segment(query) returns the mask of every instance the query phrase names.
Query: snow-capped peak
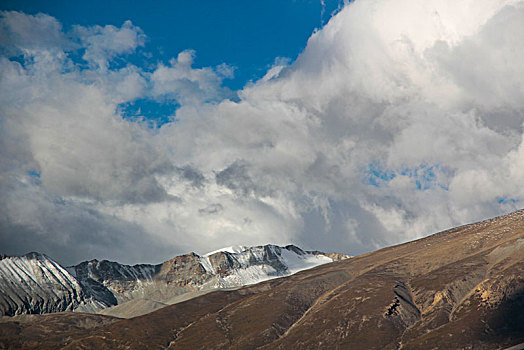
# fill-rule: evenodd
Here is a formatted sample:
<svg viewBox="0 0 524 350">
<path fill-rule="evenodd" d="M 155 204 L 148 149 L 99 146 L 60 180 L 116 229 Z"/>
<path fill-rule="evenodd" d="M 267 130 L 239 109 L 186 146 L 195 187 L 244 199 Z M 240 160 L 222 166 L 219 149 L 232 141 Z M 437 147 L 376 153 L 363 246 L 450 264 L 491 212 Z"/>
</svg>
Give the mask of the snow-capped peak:
<svg viewBox="0 0 524 350">
<path fill-rule="evenodd" d="M 92 302 L 74 276 L 52 259 L 43 254 L 33 252 L 22 256 L 3 257 L 0 261 L 0 315 L 14 315 L 24 313 L 42 313 L 62 311 L 71 311 L 78 307 Z"/>
<path fill-rule="evenodd" d="M 220 252 L 239 253 L 240 253 L 250 248 L 246 246 L 235 245 L 233 246 L 225 247 L 208 253 L 203 256 L 207 256 L 206 257 L 214 254 Z"/>
<path fill-rule="evenodd" d="M 205 268 L 206 272 L 215 276 L 210 282 L 217 288 L 228 288 L 257 283 L 269 279 L 286 276 L 307 269 L 323 264 L 333 262 L 333 259 L 321 253 L 306 252 L 299 248 L 293 245 L 282 247 L 274 245 L 264 245 L 266 246 L 246 247 L 244 246 L 223 248 L 205 255 L 200 258 L 201 265 Z"/>
</svg>

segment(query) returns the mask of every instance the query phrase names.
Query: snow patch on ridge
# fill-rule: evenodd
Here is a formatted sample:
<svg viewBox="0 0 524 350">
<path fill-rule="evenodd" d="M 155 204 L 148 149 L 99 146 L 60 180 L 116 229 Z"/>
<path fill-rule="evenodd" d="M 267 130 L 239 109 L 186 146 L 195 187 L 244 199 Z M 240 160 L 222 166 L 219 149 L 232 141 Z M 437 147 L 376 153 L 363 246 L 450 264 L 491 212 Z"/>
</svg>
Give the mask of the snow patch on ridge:
<svg viewBox="0 0 524 350">
<path fill-rule="evenodd" d="M 255 284 L 267 280 L 279 277 L 284 276 L 284 275 L 278 273 L 278 271 L 272 267 L 268 265 L 258 265 L 256 266 L 251 266 L 244 268 L 236 270 L 233 274 L 220 278 L 213 286 L 215 288 L 231 288 L 248 285 Z"/>
<path fill-rule="evenodd" d="M 215 254 L 219 252 L 227 252 L 235 254 L 237 253 L 241 253 L 246 250 L 250 248 L 246 246 L 240 246 L 236 245 L 238 246 L 231 246 L 222 248 L 208 253 L 203 256 L 206 256 L 207 257 L 211 255 Z"/>
<path fill-rule="evenodd" d="M 307 253 L 304 255 L 298 255 L 291 251 L 283 249 L 281 254 L 283 259 L 288 267 L 289 274 L 293 274 L 303 270 L 309 269 L 314 267 L 320 265 L 333 262 L 334 260 L 324 255 Z"/>
<path fill-rule="evenodd" d="M 212 255 L 212 253 L 209 253 L 202 257 L 200 257 L 200 262 L 202 266 L 203 266 L 207 273 L 211 274 L 215 274 L 215 272 L 209 259 L 209 255 Z"/>
</svg>

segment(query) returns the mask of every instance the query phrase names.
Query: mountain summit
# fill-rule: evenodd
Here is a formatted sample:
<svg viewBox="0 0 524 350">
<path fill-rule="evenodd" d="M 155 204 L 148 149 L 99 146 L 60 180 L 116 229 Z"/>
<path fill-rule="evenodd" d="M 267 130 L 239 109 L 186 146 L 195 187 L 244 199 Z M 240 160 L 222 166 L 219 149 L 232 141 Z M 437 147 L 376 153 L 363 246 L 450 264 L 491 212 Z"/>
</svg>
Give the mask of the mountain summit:
<svg viewBox="0 0 524 350">
<path fill-rule="evenodd" d="M 0 261 L 0 315 L 13 315 L 27 313 L 46 313 L 64 311 L 72 311 L 79 308 L 85 311 L 93 311 L 116 304 L 116 300 L 97 297 L 88 289 L 84 288 L 68 271 L 50 258 L 43 254 L 32 252 L 23 256 L 3 257 Z"/>
</svg>

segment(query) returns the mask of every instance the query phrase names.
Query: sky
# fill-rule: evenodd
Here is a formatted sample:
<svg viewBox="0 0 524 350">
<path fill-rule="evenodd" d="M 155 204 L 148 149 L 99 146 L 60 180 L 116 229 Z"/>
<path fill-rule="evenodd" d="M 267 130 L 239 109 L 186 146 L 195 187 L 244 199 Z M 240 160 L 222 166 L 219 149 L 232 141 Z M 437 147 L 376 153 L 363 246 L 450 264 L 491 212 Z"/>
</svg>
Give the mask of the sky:
<svg viewBox="0 0 524 350">
<path fill-rule="evenodd" d="M 64 1 L 3 1 L 0 16 L 0 251 L 9 255 L 40 251 L 67 265 L 94 258 L 116 260 L 124 263 L 159 262 L 192 250 L 201 254 L 230 245 L 295 244 L 304 248 L 355 255 L 522 208 L 524 171 L 524 0 L 427 0 L 283 1 L 211 1 L 200 3 L 180 1 L 155 1 L 155 6 L 117 1 L 92 2 Z"/>
</svg>

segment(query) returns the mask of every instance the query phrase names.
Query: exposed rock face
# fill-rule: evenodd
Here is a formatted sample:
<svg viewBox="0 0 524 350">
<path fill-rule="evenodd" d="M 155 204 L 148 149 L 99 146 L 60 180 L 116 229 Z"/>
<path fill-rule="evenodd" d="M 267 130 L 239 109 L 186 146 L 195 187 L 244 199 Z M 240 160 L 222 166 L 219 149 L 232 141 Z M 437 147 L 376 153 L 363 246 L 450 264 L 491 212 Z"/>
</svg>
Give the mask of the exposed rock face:
<svg viewBox="0 0 524 350">
<path fill-rule="evenodd" d="M 274 268 L 277 272 L 281 271 L 285 271 L 287 269 L 287 265 L 283 262 L 281 258 L 283 251 L 281 247 L 276 246 L 272 246 L 266 245 L 268 246 L 264 246 L 263 252 L 263 256 L 262 261 L 266 262 L 270 266 Z M 299 248 L 291 245 L 286 247 L 285 250 L 292 252 L 299 256 L 307 254 Z M 252 260 L 257 260 L 254 256 Z"/>
<path fill-rule="evenodd" d="M 131 299 L 143 293 L 143 284 L 150 284 L 158 269 L 158 266 L 145 264 L 131 266 L 104 260 L 100 261 L 96 260 L 91 260 L 79 264 L 68 269 L 75 271 L 73 272 L 79 282 L 94 295 L 99 299 L 108 300 L 112 300 L 112 305 Z"/>
<path fill-rule="evenodd" d="M 159 272 L 155 277 L 158 280 L 163 280 L 168 284 L 178 286 L 186 286 L 189 284 L 201 285 L 210 278 L 209 277 L 205 269 L 200 262 L 200 257 L 194 253 L 179 256 L 167 261 L 160 265 Z"/>
<path fill-rule="evenodd" d="M 306 271 L 284 278 L 272 280 L 231 291 L 213 292 L 185 302 L 169 306 L 140 317 L 119 321 L 95 330 L 75 333 L 61 343 L 50 344 L 47 348 L 60 347 L 92 349 L 139 348 L 198 349 L 454 349 L 504 349 L 524 342 L 524 210 L 509 215 L 446 231 L 412 242 L 384 249 Z M 241 265 L 249 259 L 249 253 L 229 252 Z M 252 254 L 264 257 L 264 249 L 255 249 Z M 265 257 L 278 256 L 278 248 Z M 282 257 L 292 251 L 281 248 Z M 216 258 L 225 263 L 225 257 Z"/>
<path fill-rule="evenodd" d="M 97 299 L 92 291 L 84 289 L 81 285 L 69 272 L 47 256 L 36 253 L 30 253 L 20 257 L 6 257 L 0 261 L 0 315 L 17 315 L 27 313 L 45 313 L 65 311 L 71 311 L 80 307 L 95 310 L 116 304 L 116 299 L 114 302 Z"/>
<path fill-rule="evenodd" d="M 210 263 L 214 270 L 215 274 L 227 275 L 232 271 L 241 267 L 241 266 L 237 259 L 234 258 L 231 253 L 227 252 L 218 252 L 213 254 L 208 257 Z"/>
<path fill-rule="evenodd" d="M 142 264 L 131 266 L 121 264 L 114 262 L 103 260 L 101 261 L 95 260 L 81 263 L 75 266 L 75 270 L 77 277 L 84 276 L 89 276 L 94 279 L 101 282 L 112 281 L 121 281 L 152 280 L 152 276 L 157 272 L 157 267 L 153 265 Z"/>
</svg>

